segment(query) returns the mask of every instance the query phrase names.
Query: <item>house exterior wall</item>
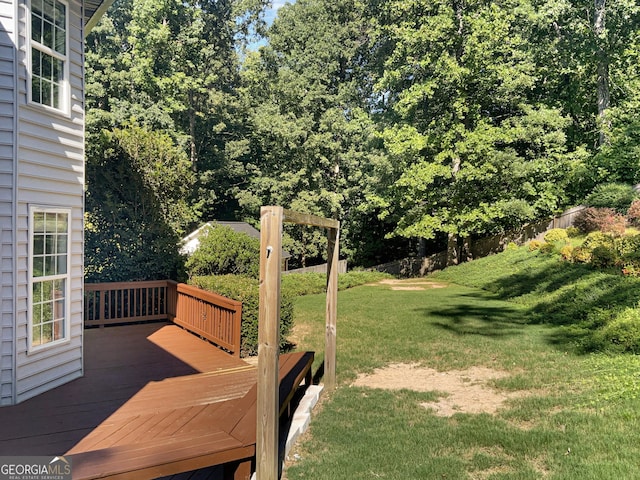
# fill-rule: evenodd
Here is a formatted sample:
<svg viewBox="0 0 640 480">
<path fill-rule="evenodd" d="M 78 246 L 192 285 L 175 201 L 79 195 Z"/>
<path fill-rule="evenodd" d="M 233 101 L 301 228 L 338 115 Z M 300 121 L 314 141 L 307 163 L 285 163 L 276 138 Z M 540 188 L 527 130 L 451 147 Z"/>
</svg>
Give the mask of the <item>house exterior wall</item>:
<svg viewBox="0 0 640 480">
<path fill-rule="evenodd" d="M 16 92 L 14 79 L 16 50 L 15 45 L 15 6 L 11 0 L 0 0 L 0 406 L 13 404 L 14 400 L 14 382 L 15 370 L 14 339 L 15 335 L 14 316 L 14 294 L 15 290 L 14 261 L 14 173 L 15 157 L 14 138 L 15 98 Z"/>
<path fill-rule="evenodd" d="M 15 198 L 15 252 L 17 263 L 14 275 L 15 307 L 15 401 L 19 402 L 81 376 L 83 371 L 82 352 L 83 318 L 83 208 L 84 162 L 83 47 L 81 3 L 70 1 L 68 6 L 69 24 L 70 109 L 68 114 L 50 111 L 39 105 L 29 104 L 27 95 L 28 15 L 25 0 L 17 0 L 19 4 L 18 12 L 17 93 L 17 164 Z M 29 229 L 29 206 L 67 208 L 71 210 L 70 255 L 71 278 L 69 304 L 71 318 L 69 342 L 31 352 L 28 351 Z"/>
</svg>

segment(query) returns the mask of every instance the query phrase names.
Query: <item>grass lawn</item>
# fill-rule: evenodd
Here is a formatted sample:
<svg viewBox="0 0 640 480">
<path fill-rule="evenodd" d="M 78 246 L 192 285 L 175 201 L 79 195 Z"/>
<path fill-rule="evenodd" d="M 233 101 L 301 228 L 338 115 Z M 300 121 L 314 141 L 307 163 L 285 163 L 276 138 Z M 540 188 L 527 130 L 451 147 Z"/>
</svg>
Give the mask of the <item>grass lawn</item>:
<svg viewBox="0 0 640 480">
<path fill-rule="evenodd" d="M 313 417 L 310 429 L 293 451 L 286 472 L 287 479 L 325 479 L 635 479 L 640 478 L 640 360 L 639 356 L 584 353 L 585 331 L 572 329 L 562 302 L 571 302 L 571 287 L 577 303 L 569 313 L 584 316 L 585 302 L 576 291 L 591 292 L 589 308 L 604 307 L 612 297 L 623 303 L 634 291 L 640 294 L 637 283 L 616 284 L 614 279 L 584 269 L 577 271 L 541 255 L 521 249 L 447 270 L 429 279 L 441 285 L 404 285 L 380 284 L 362 286 L 339 292 L 337 375 L 340 386 L 325 398 Z M 320 364 L 324 347 L 324 294 L 296 298 L 294 340 L 303 350 L 315 350 Z M 485 393 L 469 393 L 459 405 L 445 384 L 455 371 L 467 386 L 480 385 Z M 400 385 L 377 386 L 370 379 L 388 365 L 405 365 L 394 373 Z M 502 398 L 495 411 L 474 411 L 490 393 Z M 438 411 L 438 401 L 452 400 L 454 414 Z M 421 374 L 429 369 L 439 372 L 428 380 Z M 626 296 L 610 291 L 606 287 L 625 289 Z M 495 373 L 475 378 L 477 371 Z"/>
</svg>

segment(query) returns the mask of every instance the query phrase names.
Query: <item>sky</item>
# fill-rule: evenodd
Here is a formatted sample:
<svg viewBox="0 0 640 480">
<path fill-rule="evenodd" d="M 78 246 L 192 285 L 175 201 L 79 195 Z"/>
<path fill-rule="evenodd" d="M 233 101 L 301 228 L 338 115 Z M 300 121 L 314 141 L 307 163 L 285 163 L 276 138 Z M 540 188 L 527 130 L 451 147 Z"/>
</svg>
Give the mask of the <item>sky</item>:
<svg viewBox="0 0 640 480">
<path fill-rule="evenodd" d="M 277 13 L 277 10 L 283 6 L 287 3 L 293 3 L 292 1 L 286 0 L 273 0 L 271 9 L 267 10 L 265 17 L 266 22 L 270 25 L 273 21 Z"/>
<path fill-rule="evenodd" d="M 270 26 L 273 22 L 277 14 L 277 11 L 283 6 L 288 3 L 292 3 L 296 0 L 272 0 L 272 7 L 266 10 L 265 15 L 265 19 L 266 23 Z M 255 51 L 260 47 L 266 45 L 266 40 L 260 40 L 262 41 L 252 43 L 247 46 L 249 51 Z"/>
</svg>

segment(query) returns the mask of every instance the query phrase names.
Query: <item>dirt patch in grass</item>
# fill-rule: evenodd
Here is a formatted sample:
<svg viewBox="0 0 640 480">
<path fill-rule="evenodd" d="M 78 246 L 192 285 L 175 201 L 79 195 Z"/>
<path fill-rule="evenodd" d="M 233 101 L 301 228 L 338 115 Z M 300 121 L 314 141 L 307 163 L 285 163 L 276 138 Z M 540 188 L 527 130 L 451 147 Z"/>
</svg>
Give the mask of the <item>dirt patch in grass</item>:
<svg viewBox="0 0 640 480">
<path fill-rule="evenodd" d="M 394 390 L 405 389 L 423 392 L 436 391 L 444 395 L 436 402 L 425 402 L 420 404 L 437 415 L 448 417 L 456 413 L 486 413 L 493 414 L 509 399 L 523 397 L 527 392 L 504 392 L 496 390 L 488 385 L 492 380 L 508 377 L 510 373 L 485 367 L 474 367 L 464 370 L 455 370 L 440 372 L 434 369 L 422 367 L 417 364 L 391 364 L 384 368 L 375 370 L 372 374 L 361 374 L 352 385 L 356 386 Z"/>
<path fill-rule="evenodd" d="M 412 291 L 425 290 L 425 287 L 415 286 L 401 286 L 397 287 L 391 287 L 391 290 L 408 291 Z"/>
<path fill-rule="evenodd" d="M 377 283 L 379 284 L 386 285 L 390 285 L 392 290 L 421 290 L 437 288 L 446 288 L 448 285 L 444 283 L 426 280 L 414 279 L 384 279 Z"/>
</svg>

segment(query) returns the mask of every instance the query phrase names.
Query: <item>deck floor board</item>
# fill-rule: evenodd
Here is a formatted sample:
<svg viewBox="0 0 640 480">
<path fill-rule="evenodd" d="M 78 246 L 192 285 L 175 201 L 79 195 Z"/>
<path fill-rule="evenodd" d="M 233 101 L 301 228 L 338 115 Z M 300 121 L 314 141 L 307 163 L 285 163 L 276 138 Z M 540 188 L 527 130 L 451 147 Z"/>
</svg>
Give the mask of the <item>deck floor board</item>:
<svg viewBox="0 0 640 480">
<path fill-rule="evenodd" d="M 255 454 L 257 368 L 227 353 L 173 324 L 157 323 L 87 330 L 85 334 L 85 376 L 18 405 L 0 408 L 0 455 L 69 455 L 73 463 L 73 478 L 87 480 L 96 478 L 129 479 L 149 479 L 176 474 L 181 478 L 220 478 L 221 470 L 210 466 L 226 464 L 222 469 L 224 478 L 249 478 L 252 458 Z M 280 404 L 285 408 L 298 385 L 309 375 L 314 352 L 300 352 L 279 356 Z"/>
<path fill-rule="evenodd" d="M 171 381 L 176 381 L 183 377 L 203 375 L 203 378 L 222 376 L 226 370 L 245 372 L 240 382 L 218 392 L 201 391 L 198 401 L 203 404 L 218 397 L 222 400 L 243 395 L 251 386 L 250 376 L 256 372 L 242 360 L 226 353 L 177 326 L 164 323 L 145 324 L 100 328 L 85 330 L 85 368 L 83 377 L 14 406 L 0 407 L 0 455 L 60 455 L 70 450 L 97 427 L 119 411 L 124 405 L 133 400 L 132 410 L 125 414 L 130 417 L 138 404 L 140 413 L 148 412 L 168 404 L 164 393 L 172 389 Z M 194 405 L 186 398 L 182 405 Z"/>
</svg>

